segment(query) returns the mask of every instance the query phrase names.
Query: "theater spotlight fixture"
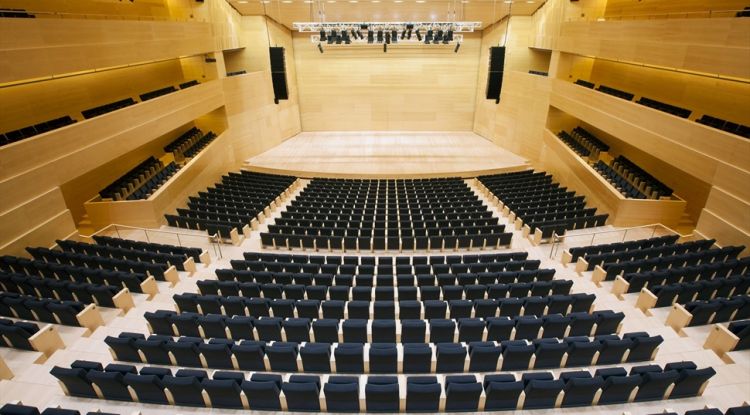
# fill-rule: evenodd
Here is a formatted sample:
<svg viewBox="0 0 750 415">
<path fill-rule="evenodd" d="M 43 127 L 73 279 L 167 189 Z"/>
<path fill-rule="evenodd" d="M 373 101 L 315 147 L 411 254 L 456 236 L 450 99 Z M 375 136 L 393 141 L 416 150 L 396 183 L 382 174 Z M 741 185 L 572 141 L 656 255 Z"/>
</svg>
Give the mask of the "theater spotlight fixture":
<svg viewBox="0 0 750 415">
<path fill-rule="evenodd" d="M 374 44 L 390 44 L 395 47 L 425 45 L 425 46 L 457 44 L 463 41 L 463 33 L 476 32 L 481 26 L 481 22 L 296 22 L 291 26 L 300 33 L 309 33 L 311 41 L 315 44 L 325 44 L 329 45 L 364 46 Z M 367 30 L 367 37 L 361 32 Z M 385 53 L 388 47 L 383 47 Z"/>
<path fill-rule="evenodd" d="M 322 43 L 318 43 L 317 47 L 321 54 L 324 52 L 323 48 L 321 44 Z"/>
<path fill-rule="evenodd" d="M 383 52 L 386 53 L 387 51 L 387 45 L 385 42 L 383 45 Z"/>
<path fill-rule="evenodd" d="M 460 43 L 456 43 L 456 46 L 454 50 L 454 53 L 457 53 L 461 45 Z"/>
</svg>

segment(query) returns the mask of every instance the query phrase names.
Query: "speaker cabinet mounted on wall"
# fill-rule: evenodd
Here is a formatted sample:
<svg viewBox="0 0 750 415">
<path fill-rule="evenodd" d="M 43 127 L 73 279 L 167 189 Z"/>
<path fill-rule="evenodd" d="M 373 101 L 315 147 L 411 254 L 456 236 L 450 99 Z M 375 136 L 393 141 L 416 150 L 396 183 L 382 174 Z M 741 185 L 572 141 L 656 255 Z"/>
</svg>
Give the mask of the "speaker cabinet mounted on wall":
<svg viewBox="0 0 750 415">
<path fill-rule="evenodd" d="M 278 104 L 279 100 L 288 100 L 288 91 L 285 64 L 285 52 L 283 47 L 270 47 L 269 50 L 270 54 L 271 72 L 274 95 L 274 102 Z"/>
<path fill-rule="evenodd" d="M 486 92 L 486 99 L 493 99 L 499 104 L 502 86 L 504 65 L 505 53 L 505 46 L 500 46 L 498 47 L 490 47 L 490 52 L 488 74 Z"/>
</svg>

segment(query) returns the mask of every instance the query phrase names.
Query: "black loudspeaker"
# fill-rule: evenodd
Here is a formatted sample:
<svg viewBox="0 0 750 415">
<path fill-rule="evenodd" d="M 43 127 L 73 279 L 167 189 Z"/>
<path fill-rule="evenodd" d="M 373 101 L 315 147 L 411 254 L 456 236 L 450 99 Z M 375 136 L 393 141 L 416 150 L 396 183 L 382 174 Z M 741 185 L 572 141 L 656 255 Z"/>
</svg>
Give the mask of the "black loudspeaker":
<svg viewBox="0 0 750 415">
<path fill-rule="evenodd" d="M 490 47 L 490 55 L 487 82 L 486 95 L 486 99 L 493 99 L 497 102 L 499 102 L 501 92 L 504 67 L 505 47 Z"/>
<path fill-rule="evenodd" d="M 277 104 L 279 100 L 288 100 L 288 93 L 285 64 L 285 53 L 283 47 L 269 47 L 273 91 L 274 89 L 274 99 Z"/>
</svg>

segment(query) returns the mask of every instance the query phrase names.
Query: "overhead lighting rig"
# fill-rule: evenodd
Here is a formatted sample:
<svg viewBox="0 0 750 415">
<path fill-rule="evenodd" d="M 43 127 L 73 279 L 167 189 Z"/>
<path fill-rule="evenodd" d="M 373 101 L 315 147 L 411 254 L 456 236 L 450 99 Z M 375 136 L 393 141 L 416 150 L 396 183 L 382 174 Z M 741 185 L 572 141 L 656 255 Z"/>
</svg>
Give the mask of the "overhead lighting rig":
<svg viewBox="0 0 750 415">
<path fill-rule="evenodd" d="M 301 33 L 310 33 L 311 42 L 315 44 L 340 45 L 366 45 L 379 44 L 427 45 L 452 44 L 459 45 L 463 40 L 463 33 L 471 33 L 481 28 L 481 22 L 293 22 L 293 29 Z"/>
</svg>

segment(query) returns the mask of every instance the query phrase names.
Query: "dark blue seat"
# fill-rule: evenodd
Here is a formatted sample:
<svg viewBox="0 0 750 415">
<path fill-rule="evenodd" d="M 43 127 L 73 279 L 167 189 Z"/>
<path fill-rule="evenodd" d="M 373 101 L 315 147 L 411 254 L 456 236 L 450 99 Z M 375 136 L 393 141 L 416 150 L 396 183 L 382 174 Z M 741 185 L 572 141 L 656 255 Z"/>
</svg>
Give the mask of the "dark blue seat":
<svg viewBox="0 0 750 415">
<path fill-rule="evenodd" d="M 535 351 L 534 346 L 523 340 L 514 340 L 510 341 L 505 341 L 501 343 L 503 348 L 503 359 L 501 369 L 505 371 L 516 370 L 523 370 L 529 368 L 530 361 Z"/>
<path fill-rule="evenodd" d="M 200 357 L 200 353 L 198 349 L 198 344 L 203 344 L 203 339 L 191 337 L 182 337 L 177 342 L 171 341 L 165 342 L 163 346 L 166 351 L 171 355 L 177 365 L 189 367 L 202 367 L 202 363 Z M 159 363 L 157 362 L 148 362 L 151 363 Z"/>
<path fill-rule="evenodd" d="M 453 342 L 455 338 L 456 326 L 454 320 L 439 318 L 434 318 L 429 321 L 430 329 L 430 343 L 438 343 Z"/>
<path fill-rule="evenodd" d="M 368 343 L 367 328 L 368 319 L 348 319 L 343 321 L 342 325 L 343 341 L 349 343 Z"/>
<path fill-rule="evenodd" d="M 432 349 L 428 344 L 422 343 L 403 343 L 403 373 L 431 373 Z"/>
<path fill-rule="evenodd" d="M 312 322 L 312 326 L 314 339 L 313 340 L 314 342 L 325 343 L 339 343 L 339 320 L 335 319 L 319 319 Z"/>
<path fill-rule="evenodd" d="M 707 384 L 708 380 L 716 374 L 715 370 L 710 367 L 702 369 L 684 369 L 679 371 L 679 378 L 675 381 L 675 385 L 669 396 L 670 399 L 675 398 L 698 396 L 702 395 L 703 390 Z M 670 369 L 670 365 L 665 366 L 665 371 Z"/>
<path fill-rule="evenodd" d="M 562 391 L 565 385 L 562 380 L 538 380 L 534 379 L 529 381 L 524 389 L 525 397 L 523 409 L 549 408 L 553 408 L 561 391 Z"/>
<path fill-rule="evenodd" d="M 399 391 L 398 378 L 394 376 L 369 376 L 365 388 L 365 394 L 366 408 L 367 412 L 398 412 L 400 403 L 400 395 Z"/>
<path fill-rule="evenodd" d="M 372 340 L 373 343 L 396 343 L 397 338 L 396 333 L 396 321 L 392 319 L 377 319 L 377 318 L 371 322 Z"/>
<path fill-rule="evenodd" d="M 565 376 L 565 373 L 561 373 L 560 378 L 566 381 L 564 392 L 564 397 L 561 406 L 566 407 L 588 406 L 592 404 L 597 392 L 601 389 L 604 384 L 604 380 L 601 376 L 592 377 L 589 372 L 584 371 L 572 376 Z"/>
<path fill-rule="evenodd" d="M 466 360 L 467 352 L 466 347 L 458 343 L 438 343 L 436 346 L 436 372 L 439 373 L 463 372 Z"/>
<path fill-rule="evenodd" d="M 470 360 L 469 369 L 470 372 L 492 372 L 497 370 L 498 362 L 499 358 L 502 353 L 502 347 L 497 345 L 493 342 L 471 342 L 469 345 L 469 356 Z"/>
<path fill-rule="evenodd" d="M 436 377 L 432 376 L 413 376 L 406 379 L 406 411 L 411 412 L 430 412 L 434 413 L 438 411 L 440 404 L 440 399 L 442 388 Z"/>
<path fill-rule="evenodd" d="M 281 375 L 260 373 L 255 373 L 247 380 L 242 382 L 241 387 L 248 401 L 250 409 L 261 410 L 281 410 L 280 396 L 282 380 Z"/>
<path fill-rule="evenodd" d="M 323 387 L 324 394 L 326 399 L 326 410 L 332 412 L 357 412 L 360 410 L 359 389 L 359 382 L 357 377 L 351 376 L 331 376 Z"/>
<path fill-rule="evenodd" d="M 424 343 L 426 340 L 426 322 L 423 320 L 417 320 L 412 319 L 408 320 L 401 320 L 401 343 Z"/>
<path fill-rule="evenodd" d="M 298 344 L 289 342 L 275 342 L 272 344 L 265 347 L 265 352 L 271 366 L 271 370 L 281 372 L 297 372 L 298 370 L 297 364 L 298 348 Z"/>
<path fill-rule="evenodd" d="M 97 386 L 101 391 L 104 399 L 126 401 L 131 401 L 132 399 L 123 378 L 123 374 L 118 372 L 105 372 L 90 370 L 87 374 L 87 378 L 92 384 Z"/>
<path fill-rule="evenodd" d="M 606 377 L 602 388 L 602 392 L 599 400 L 599 404 L 606 404 L 623 403 L 628 402 L 634 389 L 640 385 L 641 381 L 641 375 L 616 375 Z M 601 370 L 596 372 L 601 373 Z"/>
<path fill-rule="evenodd" d="M 331 373 L 330 359 L 331 353 L 331 345 L 327 343 L 307 343 L 301 347 L 299 353 L 301 357 L 303 367 L 305 372 Z"/>
<path fill-rule="evenodd" d="M 80 368 L 64 368 L 56 366 L 49 372 L 55 377 L 64 385 L 65 390 L 68 395 L 73 396 L 92 398 L 96 398 L 98 397 L 86 376 L 87 370 Z"/>
<path fill-rule="evenodd" d="M 228 339 L 212 339 L 207 343 L 202 343 L 198 344 L 198 350 L 205 361 L 207 367 L 221 369 L 231 369 L 234 367 L 232 359 L 232 354 L 230 349 L 230 345 L 233 345 L 233 341 Z"/>
<path fill-rule="evenodd" d="M 203 387 L 210 399 L 211 407 L 237 409 L 242 409 L 243 405 L 241 397 L 241 391 L 240 384 L 234 380 L 224 379 L 220 380 L 214 379 L 204 379 L 201 383 Z"/>
<path fill-rule="evenodd" d="M 517 408 L 520 395 L 524 390 L 524 382 L 516 380 L 514 376 L 510 374 L 499 374 L 495 375 L 485 375 L 483 382 L 486 397 L 485 404 L 485 410 L 511 410 Z"/>
<path fill-rule="evenodd" d="M 336 364 L 336 373 L 364 373 L 364 348 L 362 343 L 340 343 L 334 350 L 334 356 Z"/>
<path fill-rule="evenodd" d="M 635 401 L 642 401 L 659 400 L 664 399 L 666 393 L 669 387 L 677 381 L 679 377 L 679 373 L 675 370 L 669 370 L 671 371 L 659 372 L 647 372 L 642 374 L 642 381 L 636 394 Z"/>
<path fill-rule="evenodd" d="M 446 376 L 445 381 L 445 392 L 446 398 L 445 411 L 475 411 L 478 409 L 479 399 L 482 393 L 482 385 L 476 379 L 475 375 L 457 375 L 453 376 Z"/>
<path fill-rule="evenodd" d="M 534 367 L 535 369 L 544 368 L 560 368 L 563 357 L 568 350 L 568 346 L 565 342 L 560 342 L 556 339 L 538 339 L 533 342 L 536 349 L 535 352 L 535 360 Z"/>
<path fill-rule="evenodd" d="M 385 374 L 398 372 L 398 350 L 395 343 L 371 343 L 369 350 L 369 373 L 380 373 Z"/>
<path fill-rule="evenodd" d="M 165 388 L 160 377 L 155 375 L 137 375 L 130 373 L 124 375 L 123 381 L 134 390 L 139 402 L 158 404 L 169 404 L 168 400 L 165 393 Z"/>
</svg>

